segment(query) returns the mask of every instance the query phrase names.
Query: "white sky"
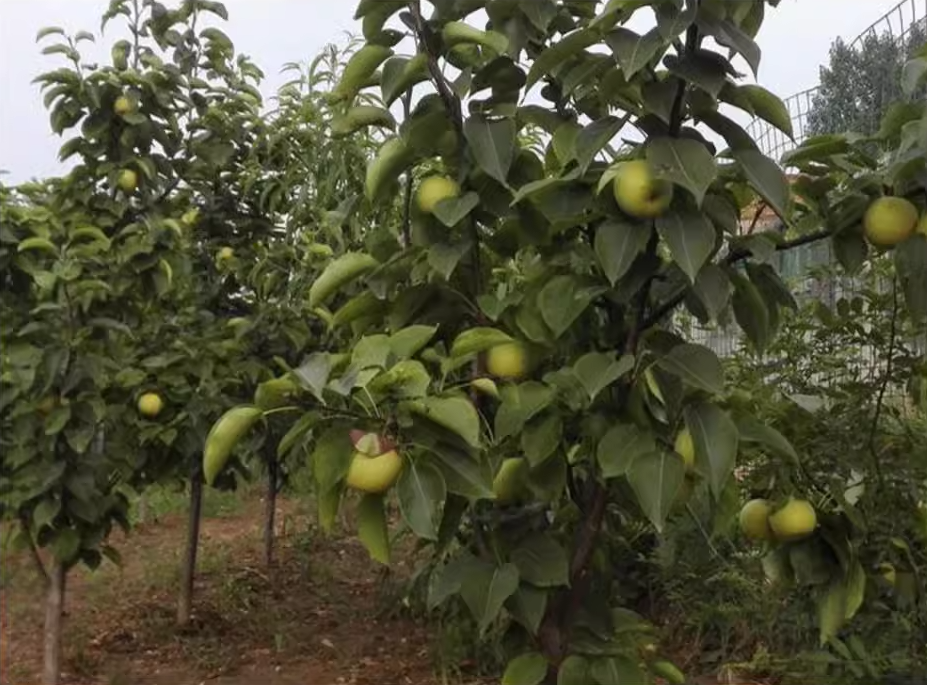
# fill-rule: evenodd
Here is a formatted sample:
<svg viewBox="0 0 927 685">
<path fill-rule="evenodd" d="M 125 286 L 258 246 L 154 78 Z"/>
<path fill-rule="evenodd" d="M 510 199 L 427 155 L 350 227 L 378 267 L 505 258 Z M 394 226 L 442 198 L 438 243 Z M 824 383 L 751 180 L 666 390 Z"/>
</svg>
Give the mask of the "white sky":
<svg viewBox="0 0 927 685">
<path fill-rule="evenodd" d="M 118 18 L 108 28 L 106 36 L 99 37 L 99 19 L 109 0 L 0 0 L 0 169 L 7 171 L 3 182 L 10 183 L 62 173 L 63 167 L 57 160 L 57 150 L 63 141 L 52 134 L 37 85 L 30 83 L 40 72 L 62 66 L 61 55 L 43 56 L 34 39 L 39 28 L 56 24 L 70 33 L 84 28 L 97 36 L 98 48 L 87 47 L 87 57 L 108 61 L 109 45 L 116 39 Z M 826 64 L 830 44 L 838 36 L 851 39 L 896 5 L 899 0 L 783 0 L 777 10 L 767 7 L 766 20 L 758 38 L 763 54 L 758 82 L 783 97 L 817 85 L 819 65 Z M 360 32 L 360 25 L 351 20 L 357 0 L 224 0 L 231 20 L 221 28 L 231 37 L 238 51 L 249 55 L 268 75 L 261 89 L 267 97 L 285 80 L 279 70 L 285 62 L 311 60 L 327 43 L 344 43 L 348 31 Z M 631 29 L 642 23 L 636 17 Z M 906 4 L 924 0 L 905 0 Z M 645 22 L 653 17 L 641 16 Z"/>
</svg>

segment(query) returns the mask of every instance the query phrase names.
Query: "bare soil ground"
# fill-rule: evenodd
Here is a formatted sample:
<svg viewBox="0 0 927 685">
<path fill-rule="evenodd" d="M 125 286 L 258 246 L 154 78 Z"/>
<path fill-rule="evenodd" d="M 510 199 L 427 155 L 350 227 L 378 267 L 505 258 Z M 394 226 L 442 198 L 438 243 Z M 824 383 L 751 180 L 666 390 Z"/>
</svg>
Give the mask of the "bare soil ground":
<svg viewBox="0 0 927 685">
<path fill-rule="evenodd" d="M 428 626 L 386 614 L 383 573 L 355 540 L 326 538 L 311 527 L 288 502 L 281 502 L 281 526 L 276 567 L 267 571 L 260 559 L 260 502 L 250 502 L 234 516 L 204 519 L 192 626 L 180 632 L 174 626 L 177 581 L 184 517 L 173 514 L 115 541 L 124 561 L 121 568 L 109 563 L 94 573 L 75 571 L 69 579 L 65 625 L 64 685 L 267 685 L 388 685 L 437 683 L 429 652 Z M 4 581 L 0 596 L 2 629 L 0 685 L 29 685 L 40 681 L 43 608 L 37 577 L 27 558 L 4 559 Z"/>
</svg>

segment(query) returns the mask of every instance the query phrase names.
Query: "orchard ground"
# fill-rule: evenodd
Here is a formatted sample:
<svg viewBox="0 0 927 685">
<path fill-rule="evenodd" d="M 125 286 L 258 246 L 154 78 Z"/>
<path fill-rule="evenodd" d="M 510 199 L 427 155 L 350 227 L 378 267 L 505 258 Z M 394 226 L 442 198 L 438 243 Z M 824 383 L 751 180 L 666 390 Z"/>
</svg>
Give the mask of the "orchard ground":
<svg viewBox="0 0 927 685">
<path fill-rule="evenodd" d="M 77 571 L 69 578 L 65 631 L 66 657 L 63 685 L 307 685 L 387 685 L 455 683 L 470 685 L 498 682 L 498 678 L 476 677 L 472 661 L 447 662 L 455 648 L 442 642 L 433 626 L 404 614 L 398 592 L 413 567 L 413 555 L 407 545 L 389 573 L 372 561 L 355 537 L 323 535 L 315 525 L 311 502 L 287 498 L 279 499 L 277 562 L 269 573 L 261 563 L 260 496 L 247 489 L 239 494 L 209 493 L 205 502 L 202 540 L 198 560 L 195 619 L 190 629 L 179 631 L 174 624 L 180 548 L 185 524 L 182 493 L 158 492 L 149 500 L 147 520 L 128 536 L 117 534 L 114 542 L 122 556 L 122 567 L 107 562 L 97 572 Z M 43 606 L 38 576 L 26 555 L 5 553 L 2 570 L 2 685 L 38 682 L 41 670 Z M 704 677 L 698 683 L 715 683 L 716 678 Z"/>
</svg>

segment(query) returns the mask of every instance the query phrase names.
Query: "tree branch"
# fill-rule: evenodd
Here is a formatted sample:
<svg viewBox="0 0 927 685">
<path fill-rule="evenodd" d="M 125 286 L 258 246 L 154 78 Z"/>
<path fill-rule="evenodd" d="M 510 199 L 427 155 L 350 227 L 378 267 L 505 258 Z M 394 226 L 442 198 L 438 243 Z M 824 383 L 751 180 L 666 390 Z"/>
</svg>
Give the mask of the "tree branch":
<svg viewBox="0 0 927 685">
<path fill-rule="evenodd" d="M 689 287 L 682 287 L 662 304 L 656 307 L 644 322 L 643 330 L 647 330 L 657 323 L 676 308 L 685 298 Z M 833 231 L 827 229 L 778 244 L 774 249 L 778 252 L 785 251 L 831 237 Z M 747 258 L 752 254 L 750 250 L 733 250 L 721 263 L 728 265 L 733 265 Z"/>
</svg>

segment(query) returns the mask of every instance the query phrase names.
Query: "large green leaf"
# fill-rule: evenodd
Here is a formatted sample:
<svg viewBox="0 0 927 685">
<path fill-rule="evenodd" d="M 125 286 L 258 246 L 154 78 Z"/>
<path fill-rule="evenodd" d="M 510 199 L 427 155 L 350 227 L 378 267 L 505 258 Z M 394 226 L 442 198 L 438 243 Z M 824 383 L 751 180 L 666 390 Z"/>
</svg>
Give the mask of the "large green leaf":
<svg viewBox="0 0 927 685">
<path fill-rule="evenodd" d="M 517 568 L 521 579 L 539 587 L 547 587 L 565 585 L 569 582 L 569 563 L 566 552 L 563 547 L 547 535 L 540 533 L 536 533 L 523 540 L 512 553 L 511 559 Z"/>
<path fill-rule="evenodd" d="M 539 465 L 556 452 L 560 444 L 562 436 L 562 421 L 559 413 L 549 412 L 533 420 L 526 425 L 521 435 L 521 446 L 526 458 L 532 467 Z"/>
<path fill-rule="evenodd" d="M 685 210 L 669 211 L 657 219 L 657 229 L 663 239 L 668 245 L 674 261 L 694 284 L 699 272 L 714 251 L 717 237 L 715 228 L 706 216 L 700 212 Z"/>
<path fill-rule="evenodd" d="M 644 684 L 648 682 L 648 676 L 640 667 L 636 661 L 626 656 L 618 656 L 597 659 L 593 661 L 590 671 L 593 679 L 597 685 L 609 685 Z"/>
<path fill-rule="evenodd" d="M 659 137 L 651 140 L 647 147 L 647 158 L 654 167 L 657 175 L 687 189 L 693 196 L 700 207 L 708 188 L 717 176 L 718 171 L 714 157 L 702 143 L 689 139 L 678 139 L 667 137 Z"/>
<path fill-rule="evenodd" d="M 643 512 L 653 524 L 658 532 L 662 532 L 667 517 L 674 501 L 685 479 L 685 465 L 679 457 L 666 451 L 661 451 L 643 455 L 634 460 L 627 474 L 627 478 L 633 489 Z"/>
<path fill-rule="evenodd" d="M 720 314 L 724 311 L 730 301 L 731 293 L 731 284 L 726 272 L 720 267 L 714 264 L 708 264 L 700 270 L 694 285 L 694 292 L 712 320 L 717 322 Z"/>
<path fill-rule="evenodd" d="M 595 289 L 580 287 L 573 276 L 560 275 L 553 278 L 547 283 L 538 295 L 538 305 L 543 320 L 557 337 L 561 336 L 585 310 L 598 293 Z"/>
<path fill-rule="evenodd" d="M 600 267 L 612 286 L 627 273 L 634 261 L 644 250 L 652 232 L 648 227 L 626 221 L 616 220 L 609 220 L 598 227 L 595 235 L 594 248 Z"/>
<path fill-rule="evenodd" d="M 477 115 L 468 118 L 464 125 L 464 132 L 473 155 L 479 165 L 487 174 L 501 183 L 507 186 L 507 177 L 513 161 L 516 145 L 516 124 L 512 119 L 489 120 Z"/>
<path fill-rule="evenodd" d="M 590 352 L 578 359 L 573 367 L 573 373 L 580 382 L 592 402 L 606 388 L 633 369 L 636 361 L 632 355 L 624 355 L 616 360 L 613 353 Z"/>
<path fill-rule="evenodd" d="M 656 444 L 652 435 L 634 424 L 626 423 L 620 423 L 611 427 L 598 443 L 596 454 L 603 478 L 609 479 L 626 475 L 637 459 L 648 457 L 656 451 Z"/>
<path fill-rule="evenodd" d="M 522 583 L 517 590 L 506 602 L 508 609 L 513 617 L 517 621 L 532 635 L 536 634 L 544 615 L 547 604 L 547 591 L 527 584 Z"/>
<path fill-rule="evenodd" d="M 696 464 L 707 464 L 709 486 L 715 498 L 719 497 L 736 464 L 739 436 L 737 427 L 728 414 L 715 405 L 706 402 L 702 402 L 688 407 L 684 410 L 685 422 L 691 434 L 696 454 Z"/>
<path fill-rule="evenodd" d="M 502 678 L 502 685 L 540 685 L 547 674 L 547 660 L 543 655 L 537 652 L 529 652 L 512 659 L 508 664 Z"/>
<path fill-rule="evenodd" d="M 390 564 L 390 543 L 383 499 L 382 495 L 367 494 L 362 497 L 356 508 L 358 536 L 368 551 L 372 559 L 386 565 Z"/>
<path fill-rule="evenodd" d="M 783 171 L 774 161 L 758 150 L 740 149 L 732 152 L 735 160 L 739 163 L 752 187 L 758 192 L 783 221 L 788 222 L 788 211 L 790 204 L 790 187 Z"/>
<path fill-rule="evenodd" d="M 452 493 L 471 499 L 493 499 L 491 468 L 486 461 L 444 444 L 430 446 L 429 451 L 434 454 L 437 459 L 435 465 L 441 470 L 448 492 Z"/>
<path fill-rule="evenodd" d="M 527 76 L 526 88 L 530 88 L 551 71 L 598 41 L 599 37 L 596 32 L 585 28 L 581 28 L 566 36 L 557 43 L 547 48 L 534 61 Z"/>
<path fill-rule="evenodd" d="M 728 272 L 735 287 L 732 302 L 735 319 L 757 351 L 761 354 L 767 347 L 771 339 L 770 320 L 770 315 L 765 302 L 756 286 L 748 279 L 735 272 Z"/>
<path fill-rule="evenodd" d="M 420 351 L 434 336 L 437 331 L 437 326 L 414 325 L 402 329 L 392 334 L 389 339 L 389 349 L 396 358 L 400 360 L 409 359 Z"/>
<path fill-rule="evenodd" d="M 820 645 L 825 646 L 831 638 L 835 637 L 846 620 L 847 608 L 847 595 L 846 588 L 843 582 L 835 579 L 819 596 L 817 602 L 817 610 Z"/>
<path fill-rule="evenodd" d="M 313 471 L 320 490 L 327 491 L 347 475 L 354 452 L 354 447 L 351 441 L 348 429 L 343 424 L 328 429 L 318 440 L 312 455 Z"/>
<path fill-rule="evenodd" d="M 736 419 L 736 423 L 740 441 L 747 443 L 754 443 L 762 445 L 777 454 L 791 460 L 793 464 L 798 465 L 799 461 L 798 455 L 791 443 L 776 429 L 752 416 L 743 416 Z"/>
<path fill-rule="evenodd" d="M 653 28 L 645 34 L 641 35 L 629 29 L 618 27 L 607 34 L 605 39 L 622 69 L 625 79 L 629 80 L 639 71 L 664 48 L 666 43 L 658 28 Z"/>
<path fill-rule="evenodd" d="M 617 117 L 609 115 L 593 122 L 584 128 L 577 134 L 574 146 L 574 153 L 580 169 L 584 172 L 602 149 L 615 138 L 627 122 Z"/>
<path fill-rule="evenodd" d="M 771 124 L 791 138 L 793 137 L 793 130 L 791 117 L 787 108 L 781 99 L 763 87 L 755 84 L 743 84 L 736 87 L 737 91 L 752 105 L 752 112 L 758 117 Z"/>
<path fill-rule="evenodd" d="M 548 406 L 554 398 L 554 392 L 549 386 L 535 381 L 529 381 L 519 385 L 506 387 L 503 392 L 503 402 L 496 414 L 495 421 L 495 442 L 500 442 L 506 438 L 521 431 L 526 422 Z"/>
<path fill-rule="evenodd" d="M 429 397 L 410 404 L 410 410 L 455 433 L 473 447 L 480 447 L 480 422 L 478 413 L 470 400 L 461 396 L 455 397 Z"/>
<path fill-rule="evenodd" d="M 462 357 L 481 352 L 502 344 L 514 342 L 512 338 L 506 333 L 497 329 L 485 327 L 479 327 L 462 331 L 455 339 L 451 347 L 450 356 L 454 358 Z"/>
<path fill-rule="evenodd" d="M 660 367 L 682 379 L 686 384 L 713 394 L 721 394 L 724 390 L 724 371 L 721 363 L 716 354 L 710 349 L 704 346 L 696 344 L 683 344 L 675 347 L 666 355 L 659 360 Z"/>
<path fill-rule="evenodd" d="M 447 494 L 446 485 L 441 473 L 433 464 L 420 460 L 413 460 L 404 468 L 397 485 L 397 490 L 401 514 L 412 531 L 420 538 L 431 540 L 437 540 L 438 529 L 441 511 Z"/>
<path fill-rule="evenodd" d="M 505 601 L 517 591 L 519 583 L 519 574 L 515 565 L 511 563 L 498 567 L 485 563 L 470 569 L 470 573 L 463 578 L 460 593 L 478 624 L 482 634 L 497 617 Z"/>
<path fill-rule="evenodd" d="M 754 40 L 741 30 L 739 26 L 731 21 L 717 18 L 710 13 L 700 13 L 697 23 L 704 34 L 713 37 L 717 43 L 726 47 L 741 55 L 751 68 L 755 79 L 757 75 L 761 58 L 761 50 Z"/>
<path fill-rule="evenodd" d="M 586 658 L 574 654 L 567 657 L 562 663 L 558 673 L 557 685 L 592 685 L 592 677 L 590 673 L 590 663 Z"/>
</svg>

